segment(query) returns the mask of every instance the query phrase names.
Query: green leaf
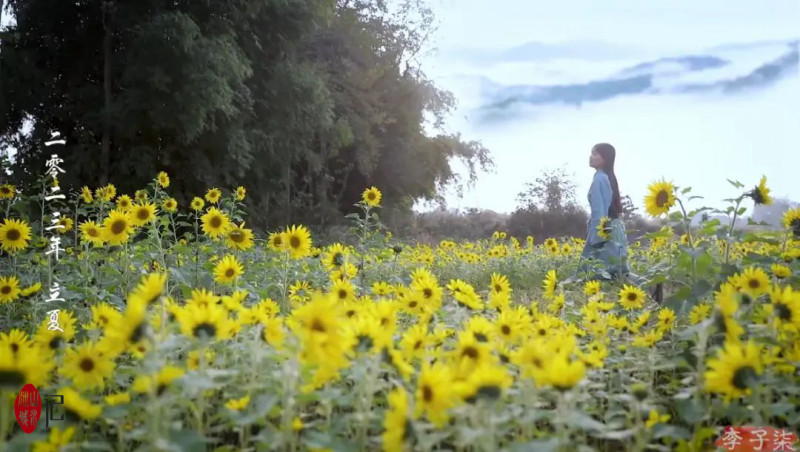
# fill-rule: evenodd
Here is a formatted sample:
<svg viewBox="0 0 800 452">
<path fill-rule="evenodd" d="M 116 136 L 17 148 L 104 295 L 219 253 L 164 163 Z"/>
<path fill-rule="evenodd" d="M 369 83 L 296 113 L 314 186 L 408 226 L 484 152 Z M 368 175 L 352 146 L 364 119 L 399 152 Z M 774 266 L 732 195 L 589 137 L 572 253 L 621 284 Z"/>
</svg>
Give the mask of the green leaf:
<svg viewBox="0 0 800 452">
<path fill-rule="evenodd" d="M 728 182 L 736 188 L 739 189 L 744 187 L 744 186 L 741 182 L 737 181 L 734 181 L 730 179 L 727 179 Z"/>
<path fill-rule="evenodd" d="M 169 438 L 172 445 L 177 446 L 177 449 L 171 449 L 174 450 L 188 452 L 192 452 L 202 450 L 206 450 L 206 439 L 196 431 L 188 429 L 176 430 L 171 429 L 169 433 Z"/>
<path fill-rule="evenodd" d="M 573 411 L 569 414 L 568 421 L 571 426 L 580 428 L 584 430 L 604 431 L 608 428 L 605 424 L 596 420 L 582 411 Z"/>
<path fill-rule="evenodd" d="M 557 451 L 559 441 L 557 437 L 552 437 L 548 439 L 536 440 L 525 443 L 512 444 L 508 450 L 510 452 L 526 452 L 530 451 L 551 452 Z"/>
<path fill-rule="evenodd" d="M 686 187 L 681 190 L 681 194 L 685 194 L 691 191 L 691 187 Z"/>
<path fill-rule="evenodd" d="M 634 428 L 618 431 L 604 432 L 595 436 L 600 438 L 616 440 L 621 440 L 632 437 L 636 433 L 637 429 L 635 426 Z"/>
<path fill-rule="evenodd" d="M 235 424 L 239 426 L 245 426 L 253 424 L 259 420 L 264 418 L 276 404 L 278 400 L 277 395 L 271 394 L 262 394 L 255 397 L 251 403 L 247 412 L 241 413 L 234 413 L 232 416 Z M 316 447 L 323 447 L 321 446 L 313 446 Z"/>
<path fill-rule="evenodd" d="M 706 418 L 707 416 L 700 400 L 696 398 L 690 398 L 688 399 L 678 400 L 675 404 L 679 417 L 686 423 L 691 425 L 698 424 Z"/>
</svg>

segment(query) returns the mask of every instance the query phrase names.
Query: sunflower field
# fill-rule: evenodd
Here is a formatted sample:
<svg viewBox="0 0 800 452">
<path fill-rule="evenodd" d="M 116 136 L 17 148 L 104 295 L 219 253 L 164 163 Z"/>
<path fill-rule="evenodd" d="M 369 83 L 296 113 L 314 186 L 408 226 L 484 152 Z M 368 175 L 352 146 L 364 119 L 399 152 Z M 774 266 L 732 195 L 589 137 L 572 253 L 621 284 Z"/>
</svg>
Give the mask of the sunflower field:
<svg viewBox="0 0 800 452">
<path fill-rule="evenodd" d="M 396 239 L 380 221 L 381 193 L 375 186 L 364 191 L 347 243 L 315 243 L 313 231 L 300 224 L 269 233 L 250 230 L 245 224 L 245 187 L 224 192 L 216 187 L 182 207 L 169 194 L 170 176 L 161 172 L 149 185 L 131 195 L 117 193 L 113 185 L 73 192 L 61 200 L 47 200 L 48 185 L 57 187 L 57 180 L 43 181 L 41 194 L 23 196 L 10 185 L 0 186 L 0 246 L 0 451 L 323 451 L 714 450 L 725 426 L 761 426 L 784 430 L 785 437 L 767 439 L 773 450 L 793 450 L 800 414 L 800 208 L 786 211 L 782 230 L 747 232 L 735 226 L 749 203 L 771 203 L 765 178 L 753 190 L 733 181 L 735 194 L 726 210 L 687 206 L 701 197 L 663 180 L 653 183 L 645 202 L 648 213 L 663 220 L 664 228 L 629 246 L 629 265 L 646 283 L 589 279 L 577 272 L 583 241 L 575 239 L 518 240 L 500 231 L 478 242 L 443 241 L 434 247 Z M 42 395 L 64 396 L 52 419 L 40 419 L 34 433 L 23 433 L 13 410 L 16 397 L 25 384 L 33 384 Z M 658 303 L 648 289 L 661 282 L 667 296 Z M 712 212 L 729 214 L 730 223 L 702 218 Z"/>
</svg>

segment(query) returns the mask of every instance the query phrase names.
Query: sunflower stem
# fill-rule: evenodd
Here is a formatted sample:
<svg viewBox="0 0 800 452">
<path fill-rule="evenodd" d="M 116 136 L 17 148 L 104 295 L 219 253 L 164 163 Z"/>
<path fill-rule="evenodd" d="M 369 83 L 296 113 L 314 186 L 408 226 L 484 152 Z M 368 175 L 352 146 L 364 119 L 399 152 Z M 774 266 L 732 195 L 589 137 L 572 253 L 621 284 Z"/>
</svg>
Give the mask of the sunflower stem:
<svg viewBox="0 0 800 452">
<path fill-rule="evenodd" d="M 5 452 L 7 445 L 6 438 L 8 434 L 9 414 L 9 405 L 6 392 L 2 389 L 0 389 L 0 452 Z"/>
<path fill-rule="evenodd" d="M 740 205 L 745 196 L 746 195 L 742 195 L 738 198 L 737 198 L 732 219 L 730 223 L 726 241 L 725 263 L 727 264 L 729 261 L 730 249 L 733 232 L 738 215 Z"/>
</svg>

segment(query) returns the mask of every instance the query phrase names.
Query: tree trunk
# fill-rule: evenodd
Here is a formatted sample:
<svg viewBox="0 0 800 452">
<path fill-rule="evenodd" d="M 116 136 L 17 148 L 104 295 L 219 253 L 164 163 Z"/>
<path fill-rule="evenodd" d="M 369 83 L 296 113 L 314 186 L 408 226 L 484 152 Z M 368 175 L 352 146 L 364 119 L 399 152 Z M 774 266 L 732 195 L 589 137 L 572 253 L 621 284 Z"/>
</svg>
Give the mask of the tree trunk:
<svg viewBox="0 0 800 452">
<path fill-rule="evenodd" d="M 100 185 L 106 185 L 109 180 L 110 164 L 111 116 L 111 67 L 112 45 L 112 33 L 110 21 L 112 5 L 110 1 L 103 0 L 103 26 L 105 32 L 103 42 L 104 68 L 103 70 L 104 100 L 103 125 L 100 166 Z"/>
</svg>

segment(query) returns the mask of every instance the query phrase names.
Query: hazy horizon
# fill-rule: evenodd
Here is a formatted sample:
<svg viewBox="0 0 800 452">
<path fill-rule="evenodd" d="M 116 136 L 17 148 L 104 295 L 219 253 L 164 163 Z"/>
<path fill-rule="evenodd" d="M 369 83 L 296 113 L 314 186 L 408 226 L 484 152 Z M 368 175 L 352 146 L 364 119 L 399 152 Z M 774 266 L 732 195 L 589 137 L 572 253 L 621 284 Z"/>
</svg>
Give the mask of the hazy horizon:
<svg viewBox="0 0 800 452">
<path fill-rule="evenodd" d="M 495 174 L 481 174 L 476 186 L 460 200 L 451 192 L 446 195 L 449 208 L 479 207 L 500 212 L 514 211 L 517 193 L 545 169 L 562 166 L 574 174 L 578 201 L 587 206 L 586 192 L 594 170 L 587 166 L 592 144 L 610 141 L 618 150 L 616 170 L 622 194 L 629 195 L 640 209 L 649 183 L 662 177 L 682 186 L 693 186 L 693 194 L 704 196 L 706 205 L 724 207 L 723 199 L 737 195 L 726 177 L 753 187 L 764 174 L 775 197 L 800 201 L 800 191 L 793 188 L 794 168 L 800 167 L 800 117 L 796 114 L 800 93 L 796 54 L 784 66 L 782 79 L 769 81 L 757 69 L 781 56 L 780 44 L 735 50 L 719 46 L 777 41 L 785 43 L 800 38 L 800 3 L 785 1 L 759 3 L 710 1 L 699 5 L 691 2 L 658 0 L 646 5 L 614 0 L 600 3 L 572 0 L 556 4 L 502 0 L 489 5 L 473 0 L 458 2 L 445 1 L 437 11 L 441 25 L 435 39 L 440 50 L 424 59 L 423 68 L 439 86 L 452 91 L 460 105 L 447 124 L 450 130 L 484 143 L 495 159 Z M 611 98 L 568 105 L 558 101 L 559 95 L 568 98 L 610 89 L 602 84 L 620 77 L 623 70 L 660 59 L 712 55 L 725 63 L 706 61 L 701 69 L 666 62 L 647 69 L 652 88 Z M 488 101 L 509 98 L 529 100 L 505 105 L 488 121 L 484 114 Z M 700 19 L 705 14 L 716 18 L 712 23 Z M 605 30 L 598 42 L 590 39 Z"/>
</svg>

